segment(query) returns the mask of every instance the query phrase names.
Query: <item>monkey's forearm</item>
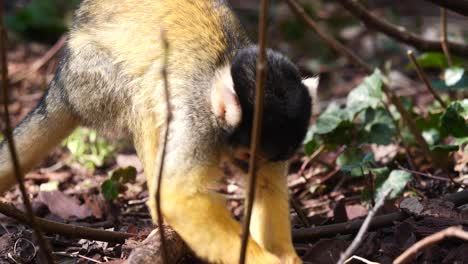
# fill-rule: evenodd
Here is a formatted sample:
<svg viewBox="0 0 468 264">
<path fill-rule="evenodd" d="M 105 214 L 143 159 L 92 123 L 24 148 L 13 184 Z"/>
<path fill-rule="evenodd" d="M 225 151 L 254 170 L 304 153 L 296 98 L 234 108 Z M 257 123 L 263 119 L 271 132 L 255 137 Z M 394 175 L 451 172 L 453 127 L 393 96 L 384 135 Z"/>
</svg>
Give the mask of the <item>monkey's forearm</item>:
<svg viewBox="0 0 468 264">
<path fill-rule="evenodd" d="M 288 190 L 286 182 L 286 176 L 287 166 L 286 162 L 280 162 L 267 165 L 261 168 L 257 175 L 257 187 L 251 223 L 251 232 L 254 239 L 264 248 L 269 251 L 274 253 L 287 263 L 301 263 L 300 259 L 298 258 L 292 245 L 290 221 L 289 215 Z"/>
</svg>

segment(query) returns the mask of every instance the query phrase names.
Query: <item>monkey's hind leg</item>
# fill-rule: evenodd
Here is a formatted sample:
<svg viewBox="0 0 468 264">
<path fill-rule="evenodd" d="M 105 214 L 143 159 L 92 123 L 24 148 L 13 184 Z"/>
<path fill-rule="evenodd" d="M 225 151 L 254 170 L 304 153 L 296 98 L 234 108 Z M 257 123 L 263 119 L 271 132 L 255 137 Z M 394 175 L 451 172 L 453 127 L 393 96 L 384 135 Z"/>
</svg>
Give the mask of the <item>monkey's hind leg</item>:
<svg viewBox="0 0 468 264">
<path fill-rule="evenodd" d="M 259 169 L 257 176 L 256 194 L 254 201 L 251 223 L 251 233 L 254 239 L 264 248 L 281 258 L 282 263 L 293 264 L 298 264 L 302 262 L 296 253 L 292 243 L 289 207 L 288 191 L 286 179 L 287 167 L 287 162 L 268 163 Z"/>
<path fill-rule="evenodd" d="M 78 121 L 71 113 L 68 107 L 62 98 L 62 92 L 56 82 L 52 81 L 46 94 L 41 101 L 36 107 L 13 131 L 13 136 L 20 166 L 23 173 L 31 169 L 45 157 L 53 147 L 60 143 L 62 139 L 68 135 L 78 125 Z M 14 174 L 14 170 L 7 142 L 0 143 L 0 193 L 5 191 L 14 185 L 16 181 Z"/>
</svg>

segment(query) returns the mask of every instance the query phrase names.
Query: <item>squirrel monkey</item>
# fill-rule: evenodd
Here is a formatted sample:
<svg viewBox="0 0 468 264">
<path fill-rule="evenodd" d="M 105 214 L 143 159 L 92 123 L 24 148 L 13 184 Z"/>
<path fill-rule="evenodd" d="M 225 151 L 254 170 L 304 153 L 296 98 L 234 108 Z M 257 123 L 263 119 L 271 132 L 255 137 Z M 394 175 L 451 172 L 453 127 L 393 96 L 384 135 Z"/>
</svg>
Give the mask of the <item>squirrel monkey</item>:
<svg viewBox="0 0 468 264">
<path fill-rule="evenodd" d="M 162 184 L 161 206 L 164 219 L 186 242 L 198 256 L 210 262 L 228 264 L 238 263 L 241 243 L 241 226 L 230 214 L 221 198 L 209 188 L 222 174 L 219 165 L 222 157 L 227 157 L 237 165 L 247 161 L 245 149 L 249 147 L 254 105 L 256 63 L 258 48 L 251 43 L 226 2 L 221 0 L 83 0 L 76 13 L 63 56 L 55 76 L 40 103 L 13 131 L 22 171 L 29 170 L 78 126 L 82 125 L 104 130 L 121 131 L 132 138 L 147 175 L 148 188 L 153 191 L 152 177 L 156 165 L 166 109 L 163 93 L 163 81 L 160 73 L 164 55 L 160 33 L 164 27 L 170 45 L 168 71 L 170 101 L 173 111 L 170 125 Z M 287 58 L 275 51 L 267 50 L 267 68 L 262 141 L 260 148 L 260 161 L 250 236 L 247 251 L 247 263 L 260 264 L 301 263 L 292 246 L 286 179 L 287 160 L 301 144 L 306 133 L 311 114 L 313 93 L 317 86 L 317 78 L 301 79 L 299 71 Z M 0 191 L 5 191 L 15 183 L 12 165 L 6 144 L 0 146 Z M 150 197 L 148 204 L 154 220 L 156 215 L 154 197 Z"/>
</svg>

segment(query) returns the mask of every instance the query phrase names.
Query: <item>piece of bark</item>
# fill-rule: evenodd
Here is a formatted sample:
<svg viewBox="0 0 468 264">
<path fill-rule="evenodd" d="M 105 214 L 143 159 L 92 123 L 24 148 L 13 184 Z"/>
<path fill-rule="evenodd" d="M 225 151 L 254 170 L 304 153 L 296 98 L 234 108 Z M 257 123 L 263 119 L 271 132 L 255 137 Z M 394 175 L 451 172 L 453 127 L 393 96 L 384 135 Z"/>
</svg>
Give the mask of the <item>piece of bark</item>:
<svg viewBox="0 0 468 264">
<path fill-rule="evenodd" d="M 166 241 L 165 242 L 167 249 L 167 257 L 168 263 L 164 263 L 162 257 L 162 251 L 160 237 L 160 229 L 158 228 L 152 231 L 150 235 L 136 248 L 132 251 L 126 263 L 127 264 L 172 264 L 181 263 L 182 260 L 188 256 L 191 255 L 191 251 L 185 243 L 176 232 L 169 228 L 165 226 L 164 228 L 165 236 Z M 183 263 L 189 263 L 184 261 Z"/>
</svg>

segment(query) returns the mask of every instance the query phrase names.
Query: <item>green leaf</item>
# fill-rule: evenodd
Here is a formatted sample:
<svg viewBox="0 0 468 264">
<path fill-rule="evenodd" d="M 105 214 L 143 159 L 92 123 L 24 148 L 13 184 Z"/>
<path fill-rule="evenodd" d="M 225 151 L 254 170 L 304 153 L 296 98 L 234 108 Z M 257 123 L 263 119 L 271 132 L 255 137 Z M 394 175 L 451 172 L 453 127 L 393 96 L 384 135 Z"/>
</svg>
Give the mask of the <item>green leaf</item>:
<svg viewBox="0 0 468 264">
<path fill-rule="evenodd" d="M 132 166 L 128 166 L 128 167 L 119 168 L 114 171 L 111 174 L 111 178 L 109 178 L 113 181 L 123 183 L 121 184 L 135 181 L 137 173 L 137 172 L 136 168 Z"/>
<path fill-rule="evenodd" d="M 421 67 L 426 68 L 437 68 L 442 70 L 443 69 L 447 68 L 449 66 L 445 55 L 441 52 L 426 52 L 428 53 L 424 53 L 417 57 L 417 61 Z M 453 63 L 455 66 L 459 66 L 463 64 L 463 59 L 457 57 L 453 57 Z M 408 69 L 415 69 L 413 64 L 409 63 L 406 67 Z"/>
<path fill-rule="evenodd" d="M 366 154 L 363 158 L 361 162 L 362 164 L 366 164 L 374 161 L 374 154 L 371 152 L 370 152 Z"/>
<path fill-rule="evenodd" d="M 380 70 L 375 70 L 373 74 L 365 78 L 363 82 L 357 87 L 352 90 L 349 94 L 347 98 L 346 109 L 348 111 L 349 119 L 353 120 L 356 114 L 370 107 L 375 108 L 379 105 L 383 97 L 382 88 L 382 76 Z"/>
<path fill-rule="evenodd" d="M 102 193 L 106 200 L 113 200 L 117 198 L 119 193 L 120 182 L 119 184 L 118 182 L 108 179 L 102 183 L 101 188 Z"/>
<path fill-rule="evenodd" d="M 452 86 L 459 82 L 462 78 L 465 72 L 465 71 L 463 68 L 459 67 L 453 67 L 446 69 L 444 72 L 444 76 L 445 84 L 448 86 Z"/>
<path fill-rule="evenodd" d="M 330 104 L 327 108 L 318 118 L 312 130 L 314 134 L 326 134 L 331 132 L 337 128 L 341 123 L 347 120 L 347 113 L 336 104 Z"/>
<path fill-rule="evenodd" d="M 436 145 L 441 140 L 441 136 L 438 130 L 436 129 L 430 129 L 422 131 L 422 135 L 425 140 L 428 144 L 430 146 L 436 147 L 433 145 Z"/>
<path fill-rule="evenodd" d="M 433 151 L 450 152 L 457 151 L 459 149 L 459 145 L 435 145 L 429 148 Z"/>
<path fill-rule="evenodd" d="M 447 133 L 459 138 L 468 137 L 468 125 L 466 121 L 465 122 L 465 118 L 468 114 L 468 99 L 461 101 L 453 102 L 445 111 L 441 117 L 441 126 Z"/>
<path fill-rule="evenodd" d="M 361 150 L 357 148 L 349 148 L 339 155 L 336 161 L 337 166 L 339 166 L 343 172 L 348 173 L 353 177 L 359 177 L 363 176 L 362 170 L 366 171 L 366 168 L 360 168 L 362 167 L 366 167 L 366 163 L 361 162 L 365 159 L 368 159 L 369 157 L 366 158 Z"/>
<path fill-rule="evenodd" d="M 394 199 L 398 197 L 403 191 L 405 188 L 407 183 L 411 180 L 412 176 L 412 174 L 406 171 L 402 170 L 393 170 L 390 174 L 388 178 L 379 185 L 376 189 L 376 200 L 380 199 L 380 198 L 387 190 L 392 189 L 392 191 L 388 197 L 389 200 Z"/>
<path fill-rule="evenodd" d="M 383 145 L 387 145 L 391 143 L 396 131 L 393 120 L 386 110 L 381 107 L 375 108 L 377 109 L 367 108 L 365 115 L 365 130 L 367 133 L 367 142 L 372 143 Z"/>
<path fill-rule="evenodd" d="M 304 147 L 305 154 L 309 156 L 313 154 L 318 147 L 319 145 L 316 140 L 312 140 L 308 142 L 307 142 Z"/>
</svg>

